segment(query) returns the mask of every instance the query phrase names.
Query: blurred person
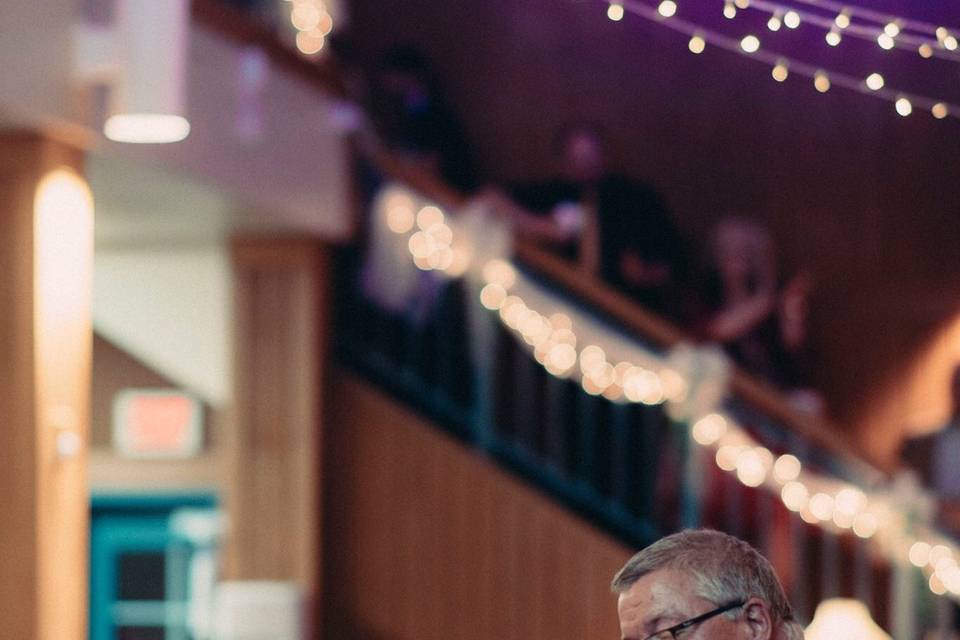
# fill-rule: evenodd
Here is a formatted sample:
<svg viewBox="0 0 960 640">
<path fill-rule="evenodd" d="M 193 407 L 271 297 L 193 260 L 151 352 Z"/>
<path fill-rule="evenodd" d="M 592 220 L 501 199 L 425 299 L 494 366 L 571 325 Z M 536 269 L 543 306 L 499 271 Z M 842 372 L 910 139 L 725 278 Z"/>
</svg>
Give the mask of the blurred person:
<svg viewBox="0 0 960 640">
<path fill-rule="evenodd" d="M 656 311 L 675 316 L 680 315 L 673 304 L 684 261 L 681 243 L 661 195 L 650 186 L 611 171 L 602 139 L 596 130 L 588 127 L 573 127 L 560 132 L 555 146 L 559 168 L 557 175 L 548 181 L 511 189 L 511 200 L 496 194 L 487 196 L 513 220 L 518 232 L 552 244 L 566 257 L 576 262 L 583 273 L 602 279 Z"/>
<path fill-rule="evenodd" d="M 634 555 L 614 577 L 611 586 L 618 597 L 618 614 L 623 640 L 803 640 L 803 629 L 795 619 L 792 608 L 770 563 L 749 544 L 727 534 L 710 530 L 687 530 L 665 537 Z"/>
<path fill-rule="evenodd" d="M 777 262 L 771 236 L 763 226 L 744 218 L 729 217 L 718 222 L 711 235 L 703 304 L 706 310 L 699 330 L 704 339 L 721 344 L 734 360 L 749 371 L 792 393 L 791 399 L 797 408 L 814 414 L 822 411 L 823 401 L 817 393 L 809 388 L 805 360 L 808 341 L 808 303 L 812 282 L 808 273 L 801 271 L 782 287 L 778 285 Z"/>
</svg>

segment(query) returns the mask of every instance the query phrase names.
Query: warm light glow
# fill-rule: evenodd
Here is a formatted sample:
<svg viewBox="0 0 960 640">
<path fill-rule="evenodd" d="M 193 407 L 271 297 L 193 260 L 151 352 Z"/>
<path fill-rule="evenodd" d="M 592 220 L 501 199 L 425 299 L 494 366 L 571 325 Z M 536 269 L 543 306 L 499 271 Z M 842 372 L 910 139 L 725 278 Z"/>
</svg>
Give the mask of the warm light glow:
<svg viewBox="0 0 960 640">
<path fill-rule="evenodd" d="M 745 485 L 751 487 L 758 487 L 763 483 L 766 478 L 767 470 L 760 455 L 754 450 L 746 450 L 738 456 L 736 469 L 738 479 Z"/>
<path fill-rule="evenodd" d="M 727 422 L 725 418 L 718 414 L 714 413 L 704 416 L 695 422 L 692 429 L 692 435 L 695 441 L 704 446 L 708 446 L 713 444 L 720 440 L 727 432 Z"/>
<path fill-rule="evenodd" d="M 580 364 L 581 370 L 584 374 L 588 375 L 598 367 L 606 363 L 606 355 L 602 348 L 596 345 L 588 345 L 580 352 Z"/>
<path fill-rule="evenodd" d="M 781 13 L 779 11 L 775 13 L 768 19 L 767 24 L 768 29 L 775 32 L 780 30 L 782 23 Z"/>
<path fill-rule="evenodd" d="M 785 13 L 783 21 L 786 27 L 790 29 L 794 29 L 798 28 L 801 23 L 801 17 L 799 13 L 793 10 L 790 10 Z"/>
<path fill-rule="evenodd" d="M 913 110 L 911 101 L 905 97 L 901 97 L 896 101 L 895 106 L 896 110 L 898 114 L 904 117 L 909 116 Z"/>
<path fill-rule="evenodd" d="M 426 231 L 435 225 L 443 224 L 445 219 L 443 212 L 437 207 L 433 205 L 427 205 L 420 209 L 416 217 L 417 226 L 422 230 Z"/>
<path fill-rule="evenodd" d="M 938 563 L 944 559 L 952 556 L 950 549 L 944 545 L 937 545 L 932 547 L 929 554 L 928 563 L 935 566 Z"/>
<path fill-rule="evenodd" d="M 567 344 L 557 344 L 548 352 L 548 356 L 545 363 L 548 371 L 554 375 L 560 375 L 569 371 L 576 363 L 577 356 L 576 351 L 573 347 Z"/>
<path fill-rule="evenodd" d="M 659 371 L 659 375 L 665 399 L 674 402 L 681 402 L 687 397 L 688 391 L 688 385 L 685 379 L 677 372 L 672 369 L 666 368 Z"/>
<path fill-rule="evenodd" d="M 481 304 L 486 308 L 490 310 L 496 310 L 500 309 L 507 297 L 506 291 L 499 284 L 491 283 L 483 287 L 481 291 L 480 298 Z"/>
<path fill-rule="evenodd" d="M 891 37 L 891 38 L 895 38 L 899 35 L 901 30 L 900 25 L 895 21 L 887 23 L 884 27 L 884 33 Z"/>
<path fill-rule="evenodd" d="M 190 134 L 190 123 L 180 115 L 142 113 L 138 114 L 117 114 L 109 117 L 104 126 L 104 134 L 108 139 L 118 142 L 144 144 L 171 143 L 183 140 Z"/>
<path fill-rule="evenodd" d="M 831 84 L 829 78 L 826 73 L 819 71 L 814 76 L 814 85 L 817 91 L 824 93 L 830 90 Z"/>
<path fill-rule="evenodd" d="M 924 43 L 919 46 L 918 51 L 920 56 L 924 58 L 931 58 L 934 53 L 933 49 L 931 45 L 927 43 Z"/>
<path fill-rule="evenodd" d="M 836 29 L 831 29 L 825 36 L 826 42 L 831 46 L 838 46 L 842 39 L 840 34 Z"/>
<path fill-rule="evenodd" d="M 748 35 L 741 40 L 740 45 L 743 51 L 749 53 L 753 53 L 760 49 L 760 40 L 754 35 Z"/>
<path fill-rule="evenodd" d="M 876 516 L 869 512 L 863 512 L 856 516 L 853 525 L 853 531 L 858 537 L 866 539 L 870 538 L 875 535 L 879 527 L 879 523 Z"/>
<path fill-rule="evenodd" d="M 929 579 L 929 587 L 932 592 L 937 595 L 943 595 L 947 592 L 944 584 L 936 574 L 932 574 Z"/>
<path fill-rule="evenodd" d="M 772 77 L 778 82 L 783 82 L 787 79 L 789 75 L 789 71 L 786 62 L 781 60 L 773 67 L 772 72 Z"/>
<path fill-rule="evenodd" d="M 750 0 L 734 0 L 734 3 L 738 9 L 745 9 L 749 8 L 750 4 Z"/>
<path fill-rule="evenodd" d="M 807 508 L 809 501 L 809 494 L 807 488 L 801 483 L 797 481 L 790 481 L 785 484 L 781 491 L 781 498 L 785 506 L 790 510 L 796 512 L 800 512 Z"/>
<path fill-rule="evenodd" d="M 936 31 L 935 31 L 938 41 L 941 42 L 945 39 L 950 36 L 950 32 L 946 28 L 941 26 L 942 27 L 937 27 Z"/>
<path fill-rule="evenodd" d="M 852 518 L 865 508 L 866 504 L 866 496 L 858 489 L 848 487 L 838 492 L 835 498 L 835 507 L 836 511 Z"/>
<path fill-rule="evenodd" d="M 947 117 L 948 113 L 948 108 L 943 102 L 934 104 L 931 110 L 933 116 L 938 119 L 942 119 Z"/>
<path fill-rule="evenodd" d="M 872 619 L 866 606 L 861 602 L 850 599 L 830 599 L 822 602 L 817 607 L 814 618 L 806 629 L 804 636 L 805 640 L 892 640 Z"/>
<path fill-rule="evenodd" d="M 695 54 L 701 54 L 705 49 L 706 41 L 699 35 L 693 35 L 688 43 L 688 47 L 691 52 Z"/>
<path fill-rule="evenodd" d="M 736 469 L 738 460 L 742 450 L 742 447 L 734 445 L 724 445 L 717 450 L 716 457 L 716 464 L 722 469 L 726 471 L 732 471 Z"/>
<path fill-rule="evenodd" d="M 408 242 L 408 248 L 411 254 L 416 258 L 427 259 L 431 253 L 437 250 L 437 243 L 430 235 L 424 232 L 417 232 L 411 236 Z"/>
<path fill-rule="evenodd" d="M 735 19 L 737 12 L 737 10 L 732 1 L 733 0 L 726 0 L 723 12 L 723 15 L 728 19 Z"/>
<path fill-rule="evenodd" d="M 880 89 L 884 86 L 885 82 L 883 76 L 878 73 L 873 73 L 866 78 L 865 83 L 868 88 L 875 91 Z"/>
<path fill-rule="evenodd" d="M 484 266 L 483 271 L 483 278 L 486 283 L 497 283 L 507 291 L 516 283 L 516 269 L 509 263 L 500 259 L 489 260 Z"/>
<path fill-rule="evenodd" d="M 800 475 L 802 467 L 800 460 L 795 456 L 791 454 L 785 454 L 778 457 L 773 468 L 773 473 L 774 477 L 778 482 L 785 483 L 796 480 Z"/>
<path fill-rule="evenodd" d="M 955 51 L 958 47 L 958 43 L 957 38 L 952 35 L 948 35 L 947 37 L 943 39 L 943 44 L 944 48 L 950 51 Z"/>
<path fill-rule="evenodd" d="M 624 375 L 623 382 L 624 392 L 628 400 L 649 405 L 660 404 L 664 399 L 663 389 L 659 376 L 651 371 L 637 367 L 633 367 Z"/>
<path fill-rule="evenodd" d="M 608 8 L 607 13 L 608 18 L 613 21 L 619 21 L 623 19 L 624 15 L 624 8 L 621 4 L 617 3 L 611 3 Z"/>
<path fill-rule="evenodd" d="M 845 10 L 838 14 L 835 19 L 834 22 L 837 27 L 841 29 L 845 29 L 849 27 L 851 23 L 849 12 Z"/>
<path fill-rule="evenodd" d="M 908 554 L 908 558 L 913 565 L 919 568 L 927 565 L 930 557 L 931 547 L 928 543 L 921 541 L 916 541 L 911 547 Z"/>
<path fill-rule="evenodd" d="M 415 223 L 415 215 L 413 210 L 414 204 L 412 199 L 408 194 L 398 189 L 386 194 L 383 200 L 383 207 L 388 228 L 395 233 L 404 234 L 412 230 Z"/>
<path fill-rule="evenodd" d="M 307 1 L 301 1 L 295 3 L 291 12 L 291 22 L 295 28 L 301 31 L 310 31 L 318 27 L 322 17 L 320 9 L 312 3 Z"/>
<path fill-rule="evenodd" d="M 878 36 L 877 41 L 879 46 L 884 49 L 887 50 L 893 49 L 895 45 L 895 40 L 890 36 L 886 33 L 882 33 Z"/>
<path fill-rule="evenodd" d="M 58 329 L 83 321 L 85 311 L 89 306 L 91 276 L 87 272 L 92 268 L 93 198 L 87 183 L 72 170 L 58 169 L 46 175 L 38 185 L 34 201 L 38 310 L 38 319 L 48 332 L 48 338 L 64 334 Z"/>
<path fill-rule="evenodd" d="M 334 24 L 332 16 L 327 12 L 323 10 L 321 17 L 317 30 L 324 36 L 328 35 L 332 32 Z"/>
<path fill-rule="evenodd" d="M 313 55 L 320 52 L 324 48 L 326 40 L 325 36 L 320 30 L 311 30 L 309 31 L 299 31 L 296 36 L 295 41 L 297 47 L 300 52 L 306 55 Z"/>
<path fill-rule="evenodd" d="M 809 507 L 811 513 L 821 521 L 831 520 L 833 515 L 834 507 L 834 498 L 828 494 L 820 492 L 815 494 L 810 498 Z"/>
<path fill-rule="evenodd" d="M 673 0 L 663 0 L 658 7 L 658 13 L 662 16 L 666 18 L 671 17 L 675 15 L 677 11 L 677 3 Z"/>
</svg>

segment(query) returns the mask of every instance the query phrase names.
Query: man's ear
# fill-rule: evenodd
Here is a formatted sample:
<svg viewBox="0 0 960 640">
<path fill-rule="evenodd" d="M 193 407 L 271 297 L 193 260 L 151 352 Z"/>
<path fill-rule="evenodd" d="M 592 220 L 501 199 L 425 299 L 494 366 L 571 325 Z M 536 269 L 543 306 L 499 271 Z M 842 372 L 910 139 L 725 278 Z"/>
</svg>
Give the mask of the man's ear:
<svg viewBox="0 0 960 640">
<path fill-rule="evenodd" d="M 749 631 L 748 637 L 752 640 L 771 640 L 774 636 L 773 621 L 769 607 L 764 601 L 757 598 L 751 598 L 744 604 L 742 618 Z"/>
</svg>

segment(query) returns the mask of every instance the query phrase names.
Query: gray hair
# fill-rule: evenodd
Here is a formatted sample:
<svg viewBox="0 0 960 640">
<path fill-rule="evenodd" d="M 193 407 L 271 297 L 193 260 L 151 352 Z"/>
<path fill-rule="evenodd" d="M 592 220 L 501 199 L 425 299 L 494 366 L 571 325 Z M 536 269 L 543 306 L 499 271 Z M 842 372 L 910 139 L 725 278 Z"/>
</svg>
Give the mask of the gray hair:
<svg viewBox="0 0 960 640">
<path fill-rule="evenodd" d="M 755 597 L 764 601 L 769 606 L 774 627 L 780 630 L 785 640 L 803 640 L 803 628 L 795 621 L 793 611 L 781 584 L 768 560 L 749 544 L 733 536 L 717 531 L 703 529 L 682 531 L 665 537 L 634 555 L 613 578 L 611 588 L 616 594 L 625 592 L 644 576 L 662 569 L 670 569 L 693 576 L 697 584 L 697 595 L 720 606 L 728 603 Z"/>
</svg>

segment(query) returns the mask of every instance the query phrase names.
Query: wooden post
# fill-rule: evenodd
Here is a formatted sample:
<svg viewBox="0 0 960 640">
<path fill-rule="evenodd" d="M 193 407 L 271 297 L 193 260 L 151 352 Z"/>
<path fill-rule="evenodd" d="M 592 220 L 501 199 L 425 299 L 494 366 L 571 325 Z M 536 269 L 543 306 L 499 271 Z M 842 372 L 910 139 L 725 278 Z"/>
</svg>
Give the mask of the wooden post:
<svg viewBox="0 0 960 640">
<path fill-rule="evenodd" d="M 325 373 L 330 267 L 328 252 L 319 240 L 302 238 L 236 238 L 232 252 L 235 282 L 235 430 L 230 447 L 231 470 L 226 503 L 230 521 L 226 553 L 226 573 L 230 579 L 261 579 L 294 581 L 303 589 L 311 612 L 319 611 L 321 584 L 321 513 L 322 413 Z M 319 635 L 318 626 L 313 624 L 312 638 Z"/>
<path fill-rule="evenodd" d="M 3 637 L 45 640 L 73 640 L 87 638 L 88 530 L 88 502 L 86 464 L 92 343 L 91 314 L 93 255 L 92 198 L 78 171 L 83 161 L 81 152 L 32 133 L 0 133 L 0 617 Z"/>
</svg>

